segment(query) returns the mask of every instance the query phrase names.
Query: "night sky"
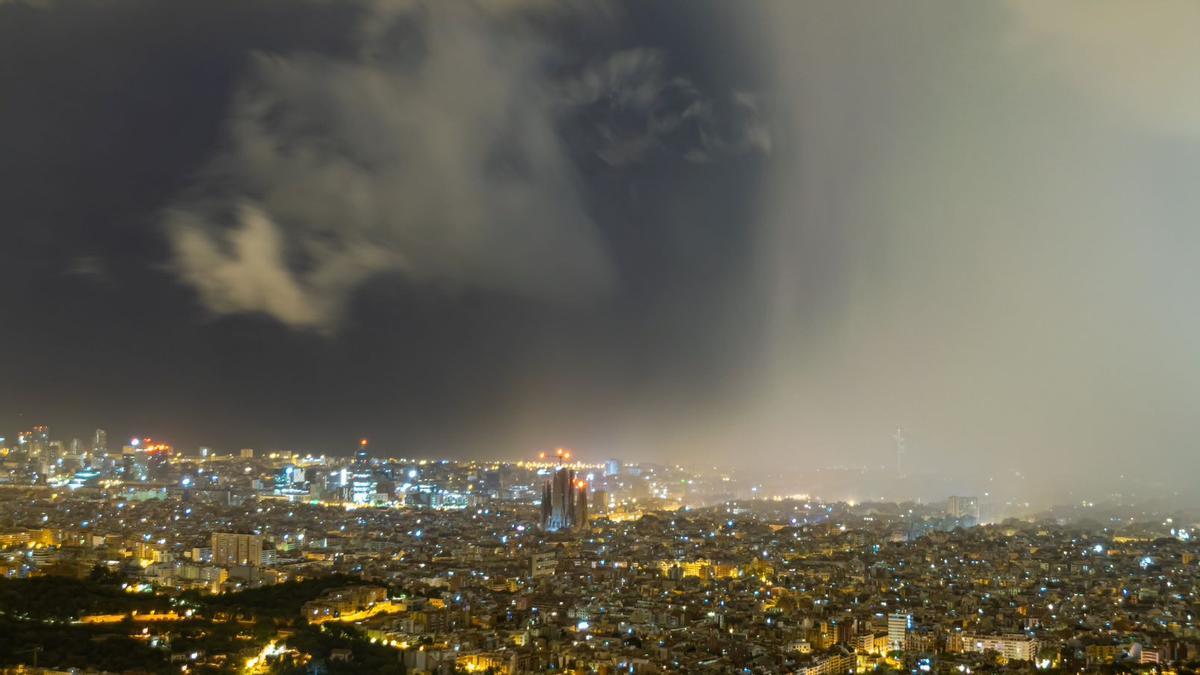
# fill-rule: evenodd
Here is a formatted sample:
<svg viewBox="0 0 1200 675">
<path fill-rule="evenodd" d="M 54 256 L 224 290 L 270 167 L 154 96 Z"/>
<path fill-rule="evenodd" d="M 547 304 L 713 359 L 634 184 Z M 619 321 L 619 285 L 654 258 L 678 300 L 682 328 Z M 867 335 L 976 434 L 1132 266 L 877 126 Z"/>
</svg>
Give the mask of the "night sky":
<svg viewBox="0 0 1200 675">
<path fill-rule="evenodd" d="M 4 308 L 2 413 L 5 430 L 48 422 L 63 436 L 87 435 L 93 427 L 169 438 L 180 445 L 287 447 L 336 451 L 366 434 L 380 447 L 428 454 L 505 456 L 557 444 L 619 443 L 625 416 L 712 400 L 744 359 L 729 349 L 756 321 L 740 296 L 751 263 L 748 226 L 767 152 L 742 137 L 758 119 L 734 100 L 726 79 L 754 86 L 754 76 L 726 63 L 707 64 L 713 16 L 683 17 L 669 33 L 658 29 L 681 5 L 552 10 L 530 4 L 492 13 L 463 6 L 453 11 L 396 3 L 188 2 L 4 3 L 0 8 L 2 167 Z M 364 238 L 378 252 L 407 259 L 377 263 L 349 256 L 330 287 L 300 272 L 322 262 L 298 236 L 283 242 L 288 262 L 253 252 L 246 279 L 191 281 L 189 264 L 213 274 L 216 264 L 182 255 L 172 231 L 175 210 L 213 214 L 203 229 L 205 240 L 224 246 L 220 232 L 239 227 L 236 210 L 255 193 L 254 180 L 218 166 L 239 150 L 232 128 L 256 85 L 263 99 L 289 94 L 260 70 L 265 64 L 346 70 L 325 82 L 317 72 L 295 74 L 307 91 L 288 102 L 300 126 L 282 145 L 356 142 L 315 161 L 356 163 L 379 180 L 356 188 L 354 177 L 306 176 L 327 186 L 296 195 L 283 167 L 268 167 L 277 200 L 317 214 L 292 227 L 349 247 Z M 515 77 L 536 77 L 529 92 L 489 93 L 439 131 L 467 137 L 481 124 L 504 124 L 461 148 L 419 147 L 425 126 L 454 111 L 414 103 L 405 111 L 403 90 L 381 110 L 357 90 L 339 102 L 326 99 L 337 84 L 376 74 L 403 87 L 407 71 L 434 60 L 446 70 L 412 86 L 435 104 L 451 106 L 492 77 L 490 56 L 471 50 L 494 50 Z M 422 56 L 434 19 L 463 24 L 465 33 L 442 36 L 441 55 Z M 298 271 L 294 312 L 269 276 L 272 265 Z M 391 33 L 377 40 L 396 53 L 370 56 L 365 30 L 381 26 Z M 338 196 L 362 188 L 373 212 L 359 216 Z M 404 130 L 380 128 L 392 113 L 410 115 Z M 618 101 L 620 87 L 643 88 L 642 100 Z M 445 154 L 470 166 L 431 168 Z M 463 203 L 480 210 L 478 217 L 455 213 Z M 439 78 L 463 80 L 438 93 Z M 547 140 L 558 144 L 551 151 L 528 149 Z M 507 199 L 528 199 L 498 215 Z M 395 158 L 366 156 L 384 146 Z M 743 314 L 746 326 L 725 321 Z"/>
<path fill-rule="evenodd" d="M 149 434 L 179 445 L 345 452 L 362 435 L 383 451 L 424 456 L 516 457 L 563 444 L 595 458 L 752 461 L 795 469 L 890 462 L 894 430 L 905 427 L 915 468 L 1078 481 L 1083 465 L 1104 466 L 1111 480 L 1198 468 L 1200 179 L 1200 12 L 1193 3 L 1159 1 L 1142 13 L 1120 3 L 612 2 L 356 0 L 0 0 L 0 434 L 46 422 L 56 437 Z"/>
</svg>

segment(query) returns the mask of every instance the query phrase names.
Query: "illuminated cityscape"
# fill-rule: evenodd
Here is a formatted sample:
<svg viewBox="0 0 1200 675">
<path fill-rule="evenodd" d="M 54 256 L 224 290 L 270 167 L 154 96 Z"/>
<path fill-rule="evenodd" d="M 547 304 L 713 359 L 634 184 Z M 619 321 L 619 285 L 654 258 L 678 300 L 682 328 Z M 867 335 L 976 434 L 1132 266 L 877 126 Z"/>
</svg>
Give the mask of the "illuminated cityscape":
<svg viewBox="0 0 1200 675">
<path fill-rule="evenodd" d="M 133 438 L 117 452 L 99 444 L 73 449 L 39 426 L 2 451 L 0 481 L 0 598 L 15 637 L 8 641 L 9 662 L 34 666 L 12 641 L 26 641 L 60 665 L 89 661 L 100 670 L 144 670 L 212 672 L 290 672 L 312 668 L 429 672 L 693 672 L 834 673 L 883 671 L 990 672 L 998 669 L 1091 670 L 1107 668 L 1172 670 L 1200 660 L 1196 589 L 1200 579 L 1200 515 L 1083 503 L 1074 511 L 982 520 L 977 497 L 956 495 L 931 503 L 826 501 L 815 495 L 768 495 L 730 471 L 614 461 L 593 462 L 565 449 L 539 453 L 529 461 L 453 461 L 374 456 L 364 438 L 344 457 L 279 451 L 185 452 L 149 438 Z M 81 642 L 50 640 L 70 633 L 129 645 L 121 657 Z M 72 596 L 50 607 L 39 600 L 46 593 Z"/>
<path fill-rule="evenodd" d="M 1196 675 L 1200 660 L 1200 0 L 0 0 L 0 675 L 925 675 Z"/>
</svg>

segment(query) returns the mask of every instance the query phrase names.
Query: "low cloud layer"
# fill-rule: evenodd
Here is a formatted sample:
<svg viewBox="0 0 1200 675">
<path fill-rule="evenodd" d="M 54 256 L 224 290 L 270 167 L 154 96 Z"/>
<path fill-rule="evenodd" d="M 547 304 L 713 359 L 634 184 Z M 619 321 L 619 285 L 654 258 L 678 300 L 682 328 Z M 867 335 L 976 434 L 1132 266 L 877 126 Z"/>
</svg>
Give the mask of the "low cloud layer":
<svg viewBox="0 0 1200 675">
<path fill-rule="evenodd" d="M 1015 18 L 1014 45 L 1046 60 L 1047 67 L 1070 82 L 1070 86 L 1099 95 L 1098 104 L 1110 106 L 1118 113 L 1132 118 L 1127 121 L 1185 135 L 1194 141 L 1200 134 L 1200 69 L 1196 68 L 1200 47 L 1195 31 L 1200 24 L 1200 4 L 1186 0 L 1160 0 L 1145 8 L 1108 0 L 1102 2 L 1013 0 Z"/>
<path fill-rule="evenodd" d="M 907 472 L 943 478 L 930 492 L 1035 487 L 1059 502 L 1072 490 L 1180 483 L 1196 471 L 1200 266 L 1200 174 L 1197 4 L 1165 0 L 1148 9 L 1122 2 L 917 0 L 897 7 L 856 0 L 764 3 L 378 0 L 80 0 L 0 1 L 0 54 L 23 67 L 1 72 L 0 143 L 10 161 L 0 162 L 5 305 L 41 330 L 6 333 L 4 409 L 65 419 L 63 426 L 172 430 L 181 444 L 276 444 L 326 450 L 365 433 L 382 446 L 433 453 L 517 456 L 543 444 L 572 444 L 597 456 L 746 463 L 785 480 L 827 465 L 894 467 L 894 430 L 905 428 Z M 147 401 L 142 382 L 163 371 L 188 384 Z M 86 353 L 74 348 L 80 326 L 94 326 Z M 161 283 L 164 255 L 180 284 Z M 272 318 L 203 322 L 212 315 Z"/>
<path fill-rule="evenodd" d="M 1194 180 L 1200 173 L 1192 127 L 1200 115 L 1193 64 L 1200 61 L 1200 19 L 1192 3 L 1160 3 L 1152 13 L 1125 3 L 914 4 L 887 8 L 871 3 L 778 3 L 760 17 L 777 68 L 775 93 L 789 108 L 788 151 L 775 166 L 769 216 L 764 220 L 762 261 L 772 298 L 772 335 L 760 396 L 747 405 L 764 445 L 851 465 L 894 466 L 892 434 L 898 425 L 908 429 L 909 467 L 976 482 L 1032 483 L 1048 494 L 1090 484 L 1112 488 L 1136 477 L 1177 484 L 1164 469 L 1182 462 L 1196 468 L 1193 446 L 1200 430 L 1192 410 L 1200 395 L 1195 304 L 1197 235 Z"/>
</svg>

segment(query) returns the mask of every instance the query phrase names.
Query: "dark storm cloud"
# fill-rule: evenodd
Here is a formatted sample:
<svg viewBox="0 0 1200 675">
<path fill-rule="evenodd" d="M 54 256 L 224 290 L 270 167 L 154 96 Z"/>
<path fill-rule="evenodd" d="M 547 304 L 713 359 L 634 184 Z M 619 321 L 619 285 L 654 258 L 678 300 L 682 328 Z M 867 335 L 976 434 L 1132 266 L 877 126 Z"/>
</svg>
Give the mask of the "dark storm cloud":
<svg viewBox="0 0 1200 675">
<path fill-rule="evenodd" d="M 25 356 L 0 362 L 0 407 L 7 427 L 44 421 L 68 435 L 104 425 L 114 434 L 149 433 L 186 445 L 274 445 L 336 450 L 343 439 L 369 433 L 380 447 L 453 454 L 515 454 L 547 442 L 651 452 L 655 433 L 633 433 L 644 410 L 682 411 L 690 401 L 723 397 L 723 382 L 740 360 L 741 326 L 727 317 L 751 313 L 742 291 L 750 244 L 743 229 L 764 156 L 763 110 L 753 109 L 753 79 L 718 74 L 729 66 L 695 30 L 711 7 L 512 2 L 429 7 L 411 2 L 80 2 L 4 5 L 0 31 L 2 118 L 5 306 L 28 330 L 5 332 L 4 351 Z M 685 116 L 636 159 L 617 168 L 603 159 L 610 147 L 651 130 L 652 121 Z M 647 60 L 642 76 L 598 82 L 591 99 L 571 101 L 568 92 L 624 54 Z M 663 94 L 660 101 L 624 95 L 633 83 Z M 428 39 L 436 35 L 463 49 L 452 55 Z M 707 165 L 687 160 L 693 150 L 709 156 Z"/>
<path fill-rule="evenodd" d="M 543 60 L 549 47 L 522 25 L 496 26 L 492 22 L 518 18 L 486 12 L 467 4 L 431 3 L 411 6 L 410 12 L 370 12 L 361 34 L 393 35 L 389 21 L 416 21 L 423 48 L 418 63 L 376 57 L 337 61 L 311 55 L 259 57 L 231 116 L 229 150 L 214 161 L 211 181 L 231 189 L 215 206 L 229 208 L 233 227 L 221 225 L 221 215 L 194 208 L 175 212 L 167 219 L 182 278 L 197 287 L 205 303 L 216 312 L 262 311 L 294 326 L 330 328 L 351 290 L 380 271 L 399 270 L 415 281 L 502 290 L 542 298 L 587 298 L 606 293 L 614 285 L 613 272 L 594 225 L 580 205 L 576 173 L 554 128 L 554 102 L 546 88 Z M 382 48 L 369 37 L 359 51 L 376 55 Z"/>
<path fill-rule="evenodd" d="M 1142 13 L 1120 3 L 750 3 L 86 2 L 9 3 L 0 4 L 0 213 L 6 319 L 0 402 L 9 426 L 57 417 L 63 424 L 175 435 L 182 444 L 277 445 L 328 450 L 365 433 L 381 447 L 440 454 L 516 455 L 541 445 L 572 444 L 593 455 L 752 462 L 788 479 L 824 465 L 891 465 L 895 427 L 906 428 L 910 472 L 939 472 L 938 490 L 1035 487 L 1056 497 L 1080 486 L 1107 487 L 1147 475 L 1181 484 L 1196 466 L 1200 323 L 1196 318 L 1200 96 L 1197 5 L 1165 1 Z"/>
<path fill-rule="evenodd" d="M 602 111 L 596 130 L 603 142 L 597 153 L 605 162 L 618 167 L 643 160 L 656 151 L 675 151 L 691 161 L 700 162 L 753 151 L 769 154 L 771 142 L 759 105 L 751 93 L 734 92 L 729 95 L 729 103 L 718 115 L 717 102 L 706 97 L 689 78 L 680 76 L 668 77 L 664 54 L 659 50 L 636 48 L 618 51 L 602 61 L 591 65 L 566 85 L 563 94 L 567 104 L 597 107 Z"/>
<path fill-rule="evenodd" d="M 204 303 L 216 313 L 263 312 L 295 327 L 332 331 L 352 292 L 368 279 L 384 272 L 397 272 L 413 282 L 503 292 L 549 301 L 591 300 L 608 294 L 619 281 L 597 226 L 585 206 L 579 170 L 558 128 L 563 117 L 588 113 L 601 129 L 600 156 L 616 166 L 639 160 L 686 124 L 697 127 L 682 153 L 693 160 L 769 148 L 769 135 L 760 127 L 742 128 L 743 119 L 754 123 L 755 104 L 747 93 L 735 98 L 742 115 L 727 133 L 717 129 L 719 116 L 685 76 L 669 77 L 660 52 L 646 48 L 621 50 L 576 74 L 551 73 L 551 66 L 577 57 L 553 37 L 560 21 L 599 21 L 596 7 L 527 2 L 495 3 L 371 2 L 357 30 L 357 56 L 338 60 L 309 54 L 257 56 L 229 116 L 227 148 L 213 160 L 196 189 L 203 196 L 172 209 L 166 220 L 180 277 L 197 288 Z M 642 124 L 636 134 L 618 138 L 608 120 L 630 114 Z"/>
</svg>

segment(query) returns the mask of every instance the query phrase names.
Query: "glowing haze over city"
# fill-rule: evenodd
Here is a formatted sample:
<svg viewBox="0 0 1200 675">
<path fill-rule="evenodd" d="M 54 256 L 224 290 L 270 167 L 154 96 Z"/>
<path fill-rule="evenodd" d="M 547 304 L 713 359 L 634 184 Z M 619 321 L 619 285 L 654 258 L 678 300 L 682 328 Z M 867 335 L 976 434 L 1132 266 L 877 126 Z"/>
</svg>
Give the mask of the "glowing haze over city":
<svg viewBox="0 0 1200 675">
<path fill-rule="evenodd" d="M 0 0 L 0 672 L 800 673 L 887 672 L 1191 672 L 1200 665 L 1200 544 L 1200 311 L 1200 5 L 1186 1 L 514 0 Z"/>
</svg>

